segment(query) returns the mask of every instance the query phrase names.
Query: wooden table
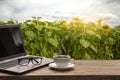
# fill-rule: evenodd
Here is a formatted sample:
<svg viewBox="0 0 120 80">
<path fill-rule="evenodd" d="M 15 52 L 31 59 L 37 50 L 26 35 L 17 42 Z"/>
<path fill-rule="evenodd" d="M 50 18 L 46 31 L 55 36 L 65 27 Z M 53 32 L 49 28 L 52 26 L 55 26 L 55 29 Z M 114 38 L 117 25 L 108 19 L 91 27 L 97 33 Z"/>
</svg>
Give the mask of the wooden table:
<svg viewBox="0 0 120 80">
<path fill-rule="evenodd" d="M 120 80 L 120 60 L 76 60 L 73 62 L 75 65 L 75 66 L 73 70 L 65 71 L 56 71 L 51 69 L 47 66 L 31 71 L 31 72 L 20 75 L 13 75 L 4 73 L 0 73 L 0 80 L 10 80 L 10 77 L 13 80 L 40 80 L 40 79 L 45 80 L 63 80 L 61 79 L 66 80 L 64 79 L 69 80 L 80 80 L 78 79 L 85 80 Z"/>
</svg>

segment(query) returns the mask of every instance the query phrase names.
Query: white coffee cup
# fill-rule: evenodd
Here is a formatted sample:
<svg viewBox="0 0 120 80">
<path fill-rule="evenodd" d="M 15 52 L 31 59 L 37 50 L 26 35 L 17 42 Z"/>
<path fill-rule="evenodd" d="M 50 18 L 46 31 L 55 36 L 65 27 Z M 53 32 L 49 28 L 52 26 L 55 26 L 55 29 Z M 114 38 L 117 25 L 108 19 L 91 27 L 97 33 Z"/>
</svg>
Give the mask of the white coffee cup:
<svg viewBox="0 0 120 80">
<path fill-rule="evenodd" d="M 68 55 L 56 55 L 52 58 L 54 59 L 54 63 L 59 67 L 64 67 L 68 66 L 69 63 L 71 59 L 72 58 Z"/>
</svg>

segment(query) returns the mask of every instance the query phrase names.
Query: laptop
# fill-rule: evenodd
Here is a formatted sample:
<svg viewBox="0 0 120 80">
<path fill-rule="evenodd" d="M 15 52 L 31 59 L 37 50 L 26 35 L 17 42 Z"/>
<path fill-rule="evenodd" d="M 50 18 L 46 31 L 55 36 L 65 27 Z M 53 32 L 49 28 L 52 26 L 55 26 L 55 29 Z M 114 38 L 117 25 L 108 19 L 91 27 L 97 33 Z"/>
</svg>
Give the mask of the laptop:
<svg viewBox="0 0 120 80">
<path fill-rule="evenodd" d="M 36 56 L 27 55 L 25 51 L 23 40 L 21 31 L 20 26 L 21 25 L 3 25 L 5 26 L 0 26 L 0 72 L 4 72 L 16 74 L 21 74 L 32 70 L 38 68 L 42 67 L 46 65 L 48 65 L 48 64 L 53 62 L 53 59 L 49 58 L 42 58 L 42 62 L 39 64 L 33 64 L 33 61 L 32 61 L 27 65 L 20 65 L 18 62 L 18 60 L 24 58 L 22 59 L 27 58 L 27 59 L 31 58 L 29 59 L 33 58 L 33 59 L 37 57 L 39 58 L 40 57 Z M 41 60 L 41 57 L 40 58 Z"/>
</svg>

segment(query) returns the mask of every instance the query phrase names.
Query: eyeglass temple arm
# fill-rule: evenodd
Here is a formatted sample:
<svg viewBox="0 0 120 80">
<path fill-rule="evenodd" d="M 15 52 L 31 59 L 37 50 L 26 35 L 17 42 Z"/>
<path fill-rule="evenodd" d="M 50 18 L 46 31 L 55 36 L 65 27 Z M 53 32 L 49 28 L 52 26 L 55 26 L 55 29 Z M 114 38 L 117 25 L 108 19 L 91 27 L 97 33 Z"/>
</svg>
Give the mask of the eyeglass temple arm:
<svg viewBox="0 0 120 80">
<path fill-rule="evenodd" d="M 32 59 L 37 63 L 39 63 L 36 59 Z M 41 58 L 40 58 L 41 60 L 43 59 Z"/>
</svg>

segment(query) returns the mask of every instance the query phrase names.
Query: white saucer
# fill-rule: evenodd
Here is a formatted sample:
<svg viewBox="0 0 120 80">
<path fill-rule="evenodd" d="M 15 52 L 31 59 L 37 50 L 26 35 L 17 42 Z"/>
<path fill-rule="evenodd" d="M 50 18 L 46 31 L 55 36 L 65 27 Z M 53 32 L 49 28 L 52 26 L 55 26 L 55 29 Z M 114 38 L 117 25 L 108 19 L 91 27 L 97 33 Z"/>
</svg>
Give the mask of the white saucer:
<svg viewBox="0 0 120 80">
<path fill-rule="evenodd" d="M 66 70 L 74 68 L 74 64 L 70 63 L 69 62 L 68 66 L 60 67 L 58 66 L 54 63 L 50 63 L 49 66 L 51 68 L 59 70 Z"/>
</svg>

